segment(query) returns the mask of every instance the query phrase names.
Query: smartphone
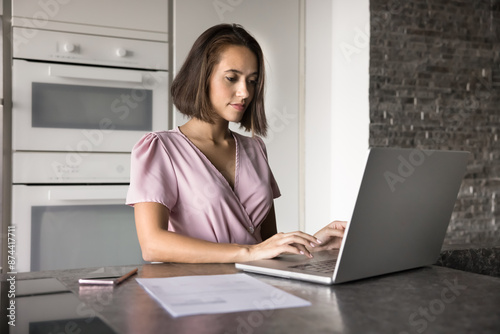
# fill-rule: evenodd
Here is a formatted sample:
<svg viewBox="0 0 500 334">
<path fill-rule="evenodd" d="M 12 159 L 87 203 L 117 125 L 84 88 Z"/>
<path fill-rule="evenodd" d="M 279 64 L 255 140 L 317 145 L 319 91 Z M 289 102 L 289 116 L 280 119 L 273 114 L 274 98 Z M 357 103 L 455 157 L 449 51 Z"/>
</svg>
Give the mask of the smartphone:
<svg viewBox="0 0 500 334">
<path fill-rule="evenodd" d="M 117 285 L 121 283 L 128 278 L 137 273 L 138 269 L 139 268 L 136 268 L 121 277 L 110 277 L 88 278 L 80 278 L 78 282 L 83 285 L 113 285 L 111 286 Z"/>
</svg>

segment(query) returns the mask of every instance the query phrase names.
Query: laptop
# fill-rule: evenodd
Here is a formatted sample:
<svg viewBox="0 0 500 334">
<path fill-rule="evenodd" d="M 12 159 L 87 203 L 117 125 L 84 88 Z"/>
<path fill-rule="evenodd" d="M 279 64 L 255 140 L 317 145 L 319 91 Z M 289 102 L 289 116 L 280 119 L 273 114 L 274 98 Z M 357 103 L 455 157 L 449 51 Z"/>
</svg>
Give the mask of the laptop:
<svg viewBox="0 0 500 334">
<path fill-rule="evenodd" d="M 276 258 L 235 264 L 236 268 L 249 272 L 301 280 L 330 285 L 401 271 L 434 264 L 439 256 L 451 216 L 466 168 L 470 152 L 411 149 L 386 148 L 370 148 L 352 216 L 348 224 L 339 250 L 315 252 L 313 260 L 301 255 L 281 255 Z"/>
</svg>

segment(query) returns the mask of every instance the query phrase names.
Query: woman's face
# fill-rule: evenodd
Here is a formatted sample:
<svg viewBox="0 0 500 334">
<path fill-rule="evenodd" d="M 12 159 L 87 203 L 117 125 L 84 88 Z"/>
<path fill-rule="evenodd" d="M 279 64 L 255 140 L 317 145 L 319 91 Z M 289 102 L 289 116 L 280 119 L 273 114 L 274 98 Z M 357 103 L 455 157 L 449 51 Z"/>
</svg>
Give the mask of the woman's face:
<svg viewBox="0 0 500 334">
<path fill-rule="evenodd" d="M 257 59 L 253 52 L 247 47 L 232 45 L 225 48 L 220 55 L 220 62 L 214 66 L 209 83 L 209 97 L 215 113 L 222 119 L 229 122 L 239 122 L 254 96 L 255 87 L 258 80 L 258 70 Z"/>
</svg>

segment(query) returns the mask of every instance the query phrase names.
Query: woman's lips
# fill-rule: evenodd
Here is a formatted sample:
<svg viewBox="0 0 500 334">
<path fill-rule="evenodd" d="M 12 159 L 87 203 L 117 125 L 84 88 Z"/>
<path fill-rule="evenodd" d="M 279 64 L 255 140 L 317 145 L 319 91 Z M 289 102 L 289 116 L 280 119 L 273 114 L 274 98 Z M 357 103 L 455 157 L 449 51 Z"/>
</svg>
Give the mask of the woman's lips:
<svg viewBox="0 0 500 334">
<path fill-rule="evenodd" d="M 239 111 L 244 111 L 245 107 L 245 105 L 243 104 L 230 104 L 233 108 Z"/>
</svg>

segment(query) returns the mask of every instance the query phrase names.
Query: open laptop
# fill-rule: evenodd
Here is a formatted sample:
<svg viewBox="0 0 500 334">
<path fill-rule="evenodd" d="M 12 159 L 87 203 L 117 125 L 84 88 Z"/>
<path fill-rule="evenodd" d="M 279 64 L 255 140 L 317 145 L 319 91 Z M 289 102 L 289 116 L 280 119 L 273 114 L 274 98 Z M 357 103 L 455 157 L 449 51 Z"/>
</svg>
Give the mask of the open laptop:
<svg viewBox="0 0 500 334">
<path fill-rule="evenodd" d="M 236 268 L 246 271 L 325 284 L 335 284 L 409 269 L 433 264 L 437 261 L 466 168 L 469 152 L 387 148 L 370 148 L 362 180 L 351 219 L 348 224 L 339 250 L 313 253 L 314 259 L 309 259 L 302 255 L 282 255 L 273 259 L 236 263 Z"/>
</svg>

